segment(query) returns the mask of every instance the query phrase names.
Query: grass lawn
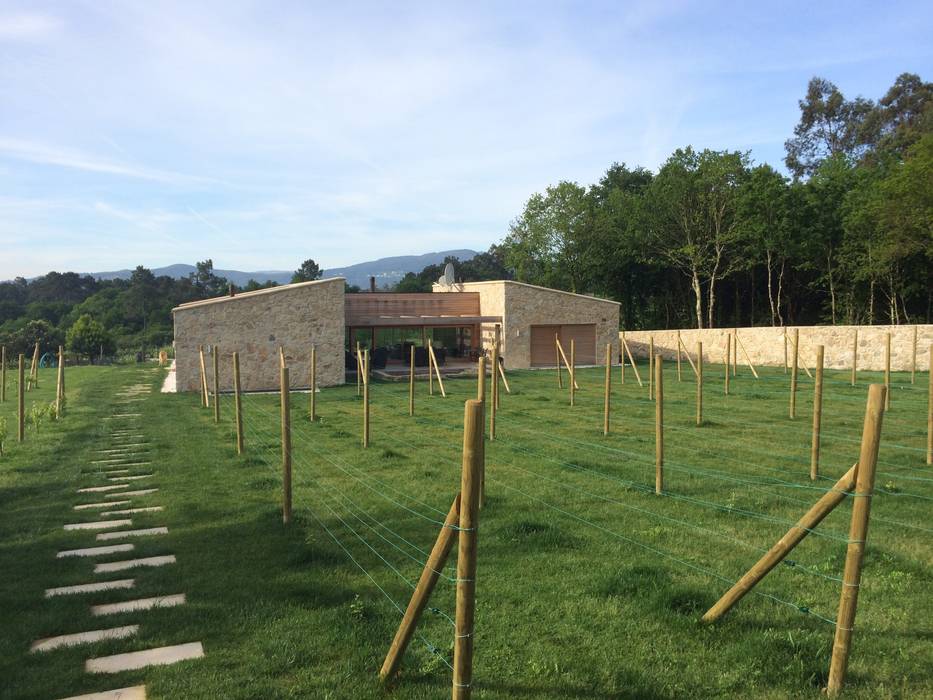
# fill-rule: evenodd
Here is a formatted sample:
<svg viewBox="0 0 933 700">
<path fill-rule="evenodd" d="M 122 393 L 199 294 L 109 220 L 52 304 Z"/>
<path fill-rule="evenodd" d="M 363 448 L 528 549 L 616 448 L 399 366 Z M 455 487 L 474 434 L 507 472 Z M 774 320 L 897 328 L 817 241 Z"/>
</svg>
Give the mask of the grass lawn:
<svg viewBox="0 0 933 700">
<path fill-rule="evenodd" d="M 376 676 L 426 556 L 459 485 L 464 400 L 476 394 L 475 378 L 445 381 L 448 397 L 428 396 L 426 383 L 418 382 L 415 418 L 407 416 L 407 383 L 372 383 L 372 446 L 360 448 L 361 403 L 352 384 L 318 394 L 319 422 L 307 422 L 307 394 L 293 393 L 294 522 L 282 527 L 277 394 L 244 397 L 247 454 L 235 455 L 231 398 L 223 396 L 220 427 L 193 395 L 160 395 L 161 370 L 116 367 L 70 369 L 68 415 L 61 423 L 44 425 L 0 460 L 0 697 L 48 699 L 145 682 L 151 698 L 438 698 L 450 695 L 455 563 L 452 557 L 396 681 L 384 690 Z M 881 379 L 864 372 L 853 389 L 845 372 L 827 371 L 824 399 L 822 479 L 809 482 L 811 380 L 801 373 L 797 420 L 787 418 L 788 382 L 782 370 L 766 369 L 758 382 L 743 368 L 724 397 L 721 365 L 706 366 L 705 425 L 695 428 L 692 371 L 685 363 L 682 384 L 668 362 L 665 377 L 666 495 L 654 496 L 654 406 L 628 369 L 624 387 L 614 371 L 612 434 L 602 436 L 602 369 L 580 369 L 576 407 L 558 390 L 554 371 L 510 372 L 512 395 L 502 395 L 496 441 L 487 443 L 487 499 L 480 516 L 474 695 L 479 698 L 615 698 L 818 697 L 827 677 L 851 508 L 849 498 L 773 572 L 719 624 L 702 627 L 699 617 L 857 458 L 868 382 Z M 847 698 L 933 697 L 932 468 L 925 465 L 927 376 L 918 373 L 916 387 L 896 373 L 891 410 L 886 416 L 846 694 Z M 177 565 L 133 571 L 136 589 L 44 600 L 43 589 L 131 575 L 94 575 L 92 560 L 56 560 L 57 550 L 94 545 L 93 534 L 62 531 L 65 523 L 97 519 L 94 513 L 72 511 L 78 486 L 103 483 L 90 461 L 107 445 L 118 389 L 142 381 L 157 388 L 138 409 L 148 441 L 158 494 L 134 499 L 133 506 L 163 505 L 165 512 L 133 515 L 133 528 L 167 525 L 169 535 L 137 540 L 132 558 L 175 553 Z M 205 659 L 106 677 L 83 673 L 85 658 L 192 641 L 204 642 Z M 138 637 L 40 654 L 27 653 L 32 640 L 56 634 L 139 623 Z M 189 602 L 180 607 L 94 619 L 88 604 L 185 592 Z M 52 400 L 54 370 L 46 370 L 34 395 Z M 12 417 L 12 399 L 0 411 Z"/>
</svg>

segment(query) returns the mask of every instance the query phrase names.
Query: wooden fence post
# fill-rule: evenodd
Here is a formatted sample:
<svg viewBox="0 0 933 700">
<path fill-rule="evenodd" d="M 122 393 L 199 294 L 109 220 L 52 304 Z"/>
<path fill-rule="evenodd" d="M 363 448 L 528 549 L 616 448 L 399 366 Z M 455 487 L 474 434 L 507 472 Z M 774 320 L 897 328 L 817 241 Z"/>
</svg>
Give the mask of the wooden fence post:
<svg viewBox="0 0 933 700">
<path fill-rule="evenodd" d="M 577 384 L 575 378 L 575 339 L 571 338 L 570 357 L 570 405 L 572 408 L 575 404 L 575 392 Z"/>
<path fill-rule="evenodd" d="M 486 358 L 482 355 L 478 361 L 478 376 L 477 399 L 485 405 L 486 397 L 486 387 L 485 378 Z M 482 457 L 483 463 L 480 484 L 480 499 L 479 504 L 481 509 L 484 505 L 485 497 L 485 439 L 482 445 Z M 482 426 L 485 433 L 485 418 Z"/>
<path fill-rule="evenodd" d="M 502 345 L 501 332 L 501 328 L 500 324 L 495 324 L 494 329 L 494 341 L 497 349 L 496 353 L 495 362 L 491 368 L 494 381 L 495 389 L 492 397 L 495 403 L 496 411 L 500 408 L 499 370 L 501 359 Z"/>
<path fill-rule="evenodd" d="M 17 442 L 24 442 L 25 432 L 24 392 L 25 392 L 24 382 L 25 380 L 25 364 L 24 355 L 20 353 L 18 359 L 18 403 Z"/>
<path fill-rule="evenodd" d="M 750 358 L 750 356 L 744 344 L 739 337 L 736 330 L 735 337 L 737 346 L 741 347 L 743 354 L 752 373 L 756 379 L 759 379 L 759 376 L 755 367 Z"/>
<path fill-rule="evenodd" d="M 644 386 L 643 385 L 638 369 L 630 350 L 624 338 L 624 333 L 621 341 L 634 373 L 637 381 L 640 387 Z M 623 364 L 624 367 L 624 361 Z"/>
<path fill-rule="evenodd" d="M 730 383 L 729 360 L 731 345 L 731 336 L 727 333 L 726 337 L 727 343 L 724 357 L 725 361 L 724 366 L 724 395 L 728 396 L 730 392 Z"/>
<path fill-rule="evenodd" d="M 654 399 L 654 339 L 652 334 L 649 338 L 649 364 L 648 368 L 649 382 L 649 401 Z"/>
<path fill-rule="evenodd" d="M 214 403 L 213 407 L 214 411 L 214 422 L 219 424 L 220 420 L 219 383 L 219 349 L 217 345 L 212 345 L 212 362 L 213 384 Z"/>
<path fill-rule="evenodd" d="M 499 349 L 498 342 L 494 342 L 493 347 L 493 353 L 492 358 L 493 368 L 491 379 L 490 390 L 491 394 L 489 403 L 490 407 L 490 417 L 489 440 L 495 440 L 496 434 L 496 424 L 497 404 L 496 399 L 498 391 L 498 384 L 497 375 L 494 368 L 498 362 L 498 357 Z"/>
<path fill-rule="evenodd" d="M 362 375 L 363 371 L 361 349 L 359 341 L 356 341 L 356 361 L 357 373 L 356 371 L 357 379 L 357 396 L 361 396 L 361 391 Z"/>
<path fill-rule="evenodd" d="M 471 696 L 474 645 L 475 639 L 474 633 L 479 507 L 479 490 L 482 471 L 482 448 L 484 416 L 484 403 L 477 400 L 468 400 L 465 405 L 463 454 L 460 499 L 457 575 L 452 694 L 453 700 L 468 700 Z"/>
<path fill-rule="evenodd" d="M 785 328 L 783 333 L 784 359 L 783 367 L 785 376 L 788 372 L 788 341 Z"/>
<path fill-rule="evenodd" d="M 199 362 L 202 402 L 202 407 L 205 408 L 209 407 L 209 403 L 207 377 L 203 345 L 198 345 L 199 357 Z"/>
<path fill-rule="evenodd" d="M 396 673 L 413 636 L 419 621 L 443 570 L 456 537 L 460 514 L 460 498 L 459 493 L 455 498 L 429 556 L 380 671 L 380 679 L 384 682 L 392 678 Z"/>
<path fill-rule="evenodd" d="M 620 382 L 624 387 L 625 381 L 625 348 L 624 331 L 621 331 L 620 336 Z"/>
<path fill-rule="evenodd" d="M 653 365 L 656 376 L 654 384 L 655 388 L 655 402 L 656 406 L 655 415 L 656 461 L 656 473 L 655 494 L 660 495 L 663 491 L 663 476 L 664 450 L 663 427 L 663 358 L 659 353 L 654 360 Z"/>
<path fill-rule="evenodd" d="M 283 478 L 283 523 L 287 525 L 291 522 L 292 508 L 292 468 L 291 445 L 290 414 L 290 384 L 288 367 L 280 367 L 280 397 L 281 435 Z"/>
<path fill-rule="evenodd" d="M 878 385 L 870 385 L 864 422 L 844 573 L 827 688 L 827 693 L 832 697 L 839 693 L 845 680 L 859 591 L 862 565 L 867 538 L 871 501 L 874 489 L 875 473 L 882 426 L 884 397 L 887 392 L 886 388 Z"/>
<path fill-rule="evenodd" d="M 608 435 L 610 427 L 611 378 L 611 352 L 612 348 L 611 343 L 606 345 L 605 361 L 606 365 L 605 369 L 604 404 L 604 435 Z"/>
<path fill-rule="evenodd" d="M 852 353 L 851 382 L 851 386 L 855 387 L 856 383 L 857 362 L 858 354 L 858 330 L 857 326 L 854 330 Z"/>
<path fill-rule="evenodd" d="M 2 346 L 0 349 L 0 403 L 6 402 L 7 370 L 7 362 L 6 347 Z"/>
<path fill-rule="evenodd" d="M 409 381 L 409 415 L 414 417 L 414 410 L 415 402 L 414 398 L 415 394 L 414 390 L 415 388 L 415 347 L 413 343 L 410 347 L 410 358 Z"/>
<path fill-rule="evenodd" d="M 478 358 L 477 371 L 477 399 L 481 401 L 485 401 L 486 395 L 486 379 L 485 375 L 486 369 L 486 360 L 485 356 L 481 356 Z"/>
<path fill-rule="evenodd" d="M 702 425 L 703 417 L 703 348 L 701 341 L 697 341 L 697 356 L 696 395 L 696 424 L 698 427 Z"/>
<path fill-rule="evenodd" d="M 361 360 L 363 371 L 363 382 L 362 386 L 363 396 L 363 417 L 362 446 L 368 449 L 370 441 L 370 383 L 369 370 L 370 356 L 368 348 L 363 351 L 362 361 Z"/>
<path fill-rule="evenodd" d="M 928 426 L 927 449 L 927 464 L 933 465 L 933 344 L 930 344 L 928 351 L 929 368 L 928 377 Z"/>
<path fill-rule="evenodd" d="M 244 448 L 243 422 L 241 396 L 240 372 L 239 357 L 238 352 L 233 352 L 233 378 L 234 400 L 236 431 L 236 450 L 238 455 L 243 454 Z"/>
<path fill-rule="evenodd" d="M 429 361 L 429 374 L 432 366 L 436 375 L 438 386 L 443 397 L 446 398 L 446 393 L 440 373 L 439 368 L 433 348 L 430 344 L 428 347 Z"/>
<path fill-rule="evenodd" d="M 799 346 L 797 341 L 799 340 L 799 329 L 795 328 L 794 331 L 795 336 L 793 345 L 792 366 L 790 382 L 790 396 L 789 417 L 793 420 L 796 416 L 796 396 L 798 372 Z"/>
<path fill-rule="evenodd" d="M 811 448 L 811 458 L 810 477 L 814 482 L 818 476 L 820 456 L 820 442 L 823 384 L 824 346 L 820 344 L 817 349 L 813 406 L 813 418 Z"/>
<path fill-rule="evenodd" d="M 429 389 L 429 395 L 433 396 L 434 388 L 433 359 L 432 351 L 433 347 L 430 341 L 426 347 L 428 359 L 428 367 Z"/>
<path fill-rule="evenodd" d="M 310 351 L 310 367 L 309 390 L 309 415 L 311 423 L 316 421 L 316 399 L 317 385 L 316 378 L 317 368 L 316 345 L 312 343 Z"/>
<path fill-rule="evenodd" d="M 682 382 L 681 359 L 681 334 L 680 330 L 677 330 L 676 346 L 677 344 L 676 352 L 677 374 L 678 382 Z"/>
<path fill-rule="evenodd" d="M 885 339 L 885 365 L 884 384 L 886 389 L 885 394 L 885 410 L 890 410 L 891 390 L 891 333 L 887 331 Z"/>
<path fill-rule="evenodd" d="M 562 373 L 560 352 L 559 341 L 559 334 L 555 333 L 555 346 L 556 364 L 558 384 L 559 389 L 563 389 L 563 382 Z"/>
<path fill-rule="evenodd" d="M 737 376 L 737 369 L 738 347 L 738 340 L 737 329 L 733 329 L 732 338 L 733 347 L 732 360 L 732 376 L 735 377 Z"/>
<path fill-rule="evenodd" d="M 58 350 L 58 357 L 57 380 L 56 390 L 55 409 L 56 418 L 61 419 L 63 407 L 62 403 L 64 396 L 64 353 L 63 346 L 59 345 Z"/>
<path fill-rule="evenodd" d="M 38 372 L 39 354 L 40 346 L 38 342 L 35 345 L 31 363 L 29 380 L 27 384 L 27 390 L 31 390 L 33 388 L 39 388 L 38 379 Z"/>
<path fill-rule="evenodd" d="M 917 362 L 917 353 L 918 331 L 917 325 L 913 325 L 912 342 L 912 353 L 911 376 L 911 384 L 915 384 L 915 378 Z"/>
</svg>

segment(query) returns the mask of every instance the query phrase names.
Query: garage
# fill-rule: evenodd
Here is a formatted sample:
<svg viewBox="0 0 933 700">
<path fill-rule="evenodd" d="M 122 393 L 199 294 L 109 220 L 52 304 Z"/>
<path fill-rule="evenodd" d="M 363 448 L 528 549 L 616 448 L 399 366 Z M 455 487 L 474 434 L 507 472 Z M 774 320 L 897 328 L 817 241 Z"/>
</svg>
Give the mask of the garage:
<svg viewBox="0 0 933 700">
<path fill-rule="evenodd" d="M 555 334 L 559 339 L 569 360 L 571 340 L 574 340 L 575 354 L 575 364 L 580 365 L 596 365 L 596 328 L 595 324 L 565 324 L 561 325 L 531 325 L 531 366 L 536 367 L 554 367 L 557 361 L 555 342 Z"/>
</svg>

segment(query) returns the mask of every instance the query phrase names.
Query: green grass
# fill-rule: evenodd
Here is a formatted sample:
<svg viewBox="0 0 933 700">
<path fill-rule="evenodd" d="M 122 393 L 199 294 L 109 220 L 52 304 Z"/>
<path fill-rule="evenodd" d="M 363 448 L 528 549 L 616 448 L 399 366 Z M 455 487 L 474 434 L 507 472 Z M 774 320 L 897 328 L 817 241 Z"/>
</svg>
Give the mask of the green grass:
<svg viewBox="0 0 933 700">
<path fill-rule="evenodd" d="M 420 633 L 408 652 L 400 677 L 386 690 L 375 679 L 411 590 L 459 483 L 463 401 L 475 395 L 475 379 L 445 381 L 449 398 L 431 397 L 419 382 L 415 418 L 407 416 L 407 384 L 375 382 L 372 387 L 372 446 L 360 448 L 361 408 L 354 385 L 324 390 L 318 396 L 319 423 L 307 423 L 307 394 L 292 395 L 295 522 L 282 527 L 277 395 L 245 397 L 247 453 L 237 458 L 233 448 L 232 402 L 225 396 L 220 427 L 193 395 L 153 395 L 141 406 L 160 493 L 147 498 L 167 511 L 134 517 L 134 526 L 169 525 L 169 536 L 137 541 L 135 556 L 175 553 L 178 565 L 136 572 L 137 588 L 88 598 L 42 600 L 43 588 L 95 580 L 88 561 L 54 559 L 56 550 L 93 542 L 88 534 L 62 532 L 62 524 L 87 518 L 71 510 L 95 450 L 105 445 L 117 388 L 141 380 L 157 385 L 162 373 L 134 368 L 78 368 L 69 372 L 69 415 L 12 450 L 0 463 L 0 598 L 4 612 L 0 646 L 0 696 L 49 698 L 145 682 L 152 698 L 437 698 L 449 695 L 454 585 L 442 579 Z M 666 497 L 654 496 L 654 405 L 629 373 L 623 387 L 614 373 L 613 434 L 602 436 L 602 369 L 580 369 L 577 405 L 571 409 L 552 372 L 512 372 L 512 395 L 502 395 L 497 441 L 487 444 L 487 500 L 480 519 L 474 694 L 481 698 L 818 697 L 827 675 L 834 625 L 840 590 L 851 504 L 844 503 L 791 556 L 796 565 L 777 567 L 758 588 L 769 597 L 751 594 L 717 626 L 700 626 L 699 616 L 857 459 L 869 373 L 852 389 L 846 372 L 826 372 L 822 481 L 809 482 L 811 380 L 801 375 L 797 420 L 787 419 L 787 381 L 781 370 L 764 370 L 760 382 L 741 369 L 728 398 L 722 395 L 721 366 L 707 366 L 704 426 L 694 426 L 694 384 L 668 364 L 665 379 Z M 933 695 L 933 587 L 930 513 L 933 469 L 925 465 L 926 374 L 912 387 L 907 376 L 895 375 L 892 410 L 885 416 L 877 484 L 846 696 L 914 698 Z M 204 642 L 206 657 L 200 661 L 101 678 L 83 674 L 83 660 L 93 656 L 198 640 Z M 25 653 L 36 637 L 135 622 L 142 626 L 138 638 L 39 655 Z M 184 607 L 99 619 L 89 616 L 87 604 L 178 592 L 189 595 Z M 38 391 L 54 391 L 51 370 Z"/>
</svg>

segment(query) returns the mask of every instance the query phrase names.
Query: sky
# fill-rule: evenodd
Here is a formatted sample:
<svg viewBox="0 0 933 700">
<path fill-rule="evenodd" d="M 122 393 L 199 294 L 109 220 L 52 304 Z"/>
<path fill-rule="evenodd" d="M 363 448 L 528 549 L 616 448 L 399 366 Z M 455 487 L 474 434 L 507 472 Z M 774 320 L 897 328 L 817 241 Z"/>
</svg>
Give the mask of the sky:
<svg viewBox="0 0 933 700">
<path fill-rule="evenodd" d="M 799 119 L 798 102 L 814 74 L 835 82 L 847 97 L 879 98 L 905 70 L 933 80 L 933 4 L 926 2 L 595 2 L 389 3 L 83 0 L 0 2 L 0 279 L 70 270 L 87 272 L 213 259 L 215 267 L 245 270 L 294 269 L 309 256 L 326 268 L 387 256 L 460 248 L 485 249 L 502 238 L 531 195 L 560 180 L 595 183 L 614 161 L 656 170 L 678 146 L 749 151 L 754 160 L 783 168 L 783 145 Z"/>
</svg>

